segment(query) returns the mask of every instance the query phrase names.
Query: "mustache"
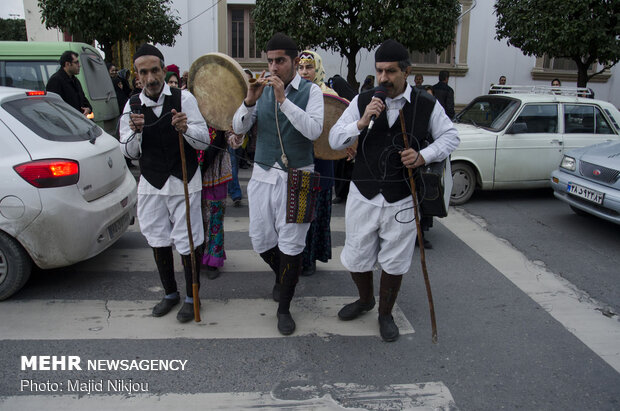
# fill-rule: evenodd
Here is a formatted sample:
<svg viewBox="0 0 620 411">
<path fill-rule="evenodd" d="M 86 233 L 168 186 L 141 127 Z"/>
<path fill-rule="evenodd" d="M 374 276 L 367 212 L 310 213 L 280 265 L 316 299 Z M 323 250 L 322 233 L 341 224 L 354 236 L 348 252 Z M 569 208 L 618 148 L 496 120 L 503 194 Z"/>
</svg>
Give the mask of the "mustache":
<svg viewBox="0 0 620 411">
<path fill-rule="evenodd" d="M 382 86 L 386 88 L 393 88 L 393 83 L 389 82 L 384 82 L 380 83 L 380 86 Z"/>
</svg>

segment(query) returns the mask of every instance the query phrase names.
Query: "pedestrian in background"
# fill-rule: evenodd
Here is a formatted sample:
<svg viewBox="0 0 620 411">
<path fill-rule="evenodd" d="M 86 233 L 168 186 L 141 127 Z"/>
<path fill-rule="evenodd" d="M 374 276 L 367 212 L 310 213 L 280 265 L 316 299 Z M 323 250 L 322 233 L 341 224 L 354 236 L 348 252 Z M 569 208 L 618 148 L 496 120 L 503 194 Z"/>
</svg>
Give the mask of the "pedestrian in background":
<svg viewBox="0 0 620 411">
<path fill-rule="evenodd" d="M 174 72 L 168 71 L 170 72 L 167 72 L 165 77 L 165 81 L 170 87 L 179 88 L 179 79 L 178 75 Z"/>
<path fill-rule="evenodd" d="M 317 260 L 326 263 L 331 259 L 331 232 L 330 228 L 331 218 L 332 190 L 334 183 L 334 160 L 324 160 L 314 157 L 314 170 L 321 174 L 319 194 L 316 199 L 315 208 L 315 218 L 312 222 L 306 236 L 306 245 L 303 251 L 303 265 L 302 276 L 309 276 L 315 273 Z M 321 57 L 315 52 L 305 49 L 300 55 L 300 62 L 298 68 L 298 72 L 301 77 L 319 86 L 324 94 L 337 96 L 336 92 L 324 83 L 325 73 Z"/>
<path fill-rule="evenodd" d="M 437 100 L 445 110 L 447 116 L 451 119 L 453 119 L 455 115 L 454 102 L 454 90 L 448 85 L 449 75 L 449 71 L 445 70 L 439 71 L 439 82 L 433 86 L 433 94 Z"/>
<path fill-rule="evenodd" d="M 227 132 L 210 128 L 212 142 L 199 159 L 203 172 L 202 187 L 202 212 L 205 243 L 205 247 L 202 259 L 202 264 L 207 270 L 206 274 L 208 279 L 215 279 L 220 275 L 219 268 L 223 266 L 226 256 L 224 245 L 224 220 L 226 207 L 227 185 L 232 179 L 232 173 L 230 156 L 227 150 L 228 144 Z"/>
<path fill-rule="evenodd" d="M 92 107 L 84 93 L 80 82 L 76 76 L 80 71 L 79 55 L 69 50 L 62 53 L 59 61 L 60 67 L 58 71 L 51 76 L 46 86 L 46 90 L 60 95 L 63 100 L 71 106 L 86 116 L 92 112 Z"/>
</svg>

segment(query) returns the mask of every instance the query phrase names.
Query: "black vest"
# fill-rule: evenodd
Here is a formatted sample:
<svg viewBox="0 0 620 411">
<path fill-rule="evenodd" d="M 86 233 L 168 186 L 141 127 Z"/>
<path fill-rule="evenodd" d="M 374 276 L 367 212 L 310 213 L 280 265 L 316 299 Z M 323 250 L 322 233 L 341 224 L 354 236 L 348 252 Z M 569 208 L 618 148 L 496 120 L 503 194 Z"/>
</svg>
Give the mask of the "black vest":
<svg viewBox="0 0 620 411">
<path fill-rule="evenodd" d="M 171 175 L 183 180 L 178 133 L 171 124 L 171 114 L 164 117 L 165 113 L 170 113 L 173 108 L 181 113 L 181 89 L 171 88 L 172 96 L 165 95 L 161 116 L 158 118 L 149 107 L 142 105 L 141 109 L 145 119 L 145 127 L 142 133 L 142 155 L 139 161 L 141 173 L 147 181 L 157 189 L 161 189 Z M 188 179 L 192 178 L 198 168 L 197 151 L 183 138 L 186 160 L 186 166 Z M 133 95 L 131 99 L 139 98 L 139 95 Z M 157 122 L 161 117 L 161 121 Z"/>
<path fill-rule="evenodd" d="M 380 192 L 389 203 L 394 203 L 412 194 L 408 182 L 408 173 L 401 160 L 399 151 L 403 150 L 404 146 L 400 118 L 396 120 L 391 128 L 388 124 L 386 110 L 384 110 L 376 120 L 370 133 L 366 127 L 360 134 L 352 179 L 362 195 L 368 199 L 374 198 Z M 409 146 L 413 148 L 424 147 L 428 137 L 429 120 L 435 104 L 435 100 L 429 93 L 412 88 L 410 99 L 412 103 L 406 102 L 403 108 L 406 129 L 409 134 Z M 358 98 L 358 110 L 362 116 L 376 89 L 371 89 L 360 94 Z M 414 115 L 414 103 L 418 94 L 415 110 L 415 122 L 413 125 Z M 411 134 L 416 137 L 414 142 Z"/>
</svg>

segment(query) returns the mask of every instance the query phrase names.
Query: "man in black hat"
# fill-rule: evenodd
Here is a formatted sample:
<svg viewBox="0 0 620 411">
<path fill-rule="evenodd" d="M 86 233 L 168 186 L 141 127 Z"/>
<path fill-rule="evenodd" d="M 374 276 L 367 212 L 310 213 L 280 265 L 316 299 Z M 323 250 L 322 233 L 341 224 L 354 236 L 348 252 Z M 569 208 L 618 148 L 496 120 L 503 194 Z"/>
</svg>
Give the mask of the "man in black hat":
<svg viewBox="0 0 620 411">
<path fill-rule="evenodd" d="M 247 188 L 249 204 L 250 220 L 249 234 L 254 248 L 275 273 L 276 281 L 272 292 L 274 300 L 279 301 L 277 314 L 279 331 L 285 336 L 295 332 L 295 323 L 289 311 L 290 305 L 302 267 L 302 255 L 310 223 L 298 224 L 286 223 L 287 191 L 287 168 L 313 171 L 313 142 L 320 136 L 323 125 L 323 96 L 320 88 L 315 84 L 301 78 L 296 69 L 299 62 L 297 44 L 283 33 L 276 33 L 266 45 L 267 59 L 271 76 L 267 78 L 264 71 L 256 82 L 250 85 L 245 99 L 234 115 L 233 126 L 235 134 L 245 134 L 257 121 L 257 140 L 253 173 Z M 288 159 L 288 167 L 282 162 L 282 150 Z"/>
<path fill-rule="evenodd" d="M 457 132 L 441 105 L 427 92 L 412 87 L 406 82 L 411 70 L 408 50 L 395 40 L 386 40 L 377 50 L 375 56 L 376 79 L 380 87 L 365 91 L 354 98 L 330 132 L 329 140 L 332 148 L 338 150 L 346 148 L 359 139 L 353 175 L 345 211 L 346 229 L 345 245 L 341 255 L 341 262 L 350 272 L 359 292 L 360 299 L 343 307 L 338 314 L 341 320 L 352 320 L 375 307 L 372 269 L 378 263 L 382 269 L 379 293 L 379 322 L 381 338 L 388 342 L 398 339 L 399 331 L 391 314 L 401 285 L 402 275 L 408 272 L 411 264 L 416 236 L 416 231 L 407 168 L 414 168 L 446 158 L 460 144 Z M 402 109 L 410 148 L 404 151 L 399 113 Z M 421 149 L 429 134 L 433 143 Z M 374 125 L 369 126 L 374 116 Z"/>
<path fill-rule="evenodd" d="M 141 231 L 152 248 L 165 293 L 164 299 L 151 310 L 154 317 L 164 316 L 181 301 L 174 275 L 172 245 L 181 255 L 184 268 L 187 295 L 177 317 L 178 322 L 186 322 L 194 319 L 192 292 L 192 271 L 189 238 L 187 230 L 183 176 L 178 133 L 183 132 L 189 195 L 191 224 L 198 272 L 204 237 L 201 209 L 201 198 L 202 180 L 195 150 L 204 150 L 210 141 L 208 128 L 199 110 L 197 100 L 187 91 L 169 87 L 165 82 L 164 58 L 161 52 L 152 45 L 146 44 L 138 49 L 134 56 L 134 66 L 143 86 L 142 92 L 131 97 L 124 108 L 120 123 L 121 150 L 126 157 L 139 160 L 141 176 L 138 186 L 138 215 Z"/>
</svg>

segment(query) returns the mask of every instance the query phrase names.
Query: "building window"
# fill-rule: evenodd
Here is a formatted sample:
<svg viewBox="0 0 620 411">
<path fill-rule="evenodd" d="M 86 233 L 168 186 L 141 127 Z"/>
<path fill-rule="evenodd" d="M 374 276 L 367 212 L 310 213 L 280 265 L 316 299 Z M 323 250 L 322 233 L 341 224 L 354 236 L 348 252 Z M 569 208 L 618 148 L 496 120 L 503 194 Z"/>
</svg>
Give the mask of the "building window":
<svg viewBox="0 0 620 411">
<path fill-rule="evenodd" d="M 228 54 L 240 62 L 247 62 L 256 61 L 261 59 L 261 47 L 257 46 L 256 41 L 255 28 L 255 24 L 251 16 L 251 12 L 252 8 L 248 7 L 230 7 L 228 11 L 228 28 L 229 26 Z"/>
<path fill-rule="evenodd" d="M 453 58 L 455 45 L 453 43 L 452 45 L 442 52 L 443 53 L 438 54 L 434 51 L 429 52 L 429 53 L 411 52 L 410 56 L 412 64 L 431 65 L 442 65 L 451 66 L 453 63 Z"/>
<path fill-rule="evenodd" d="M 571 71 L 575 72 L 578 70 L 577 65 L 574 60 L 567 58 L 551 58 L 545 55 L 543 62 L 543 68 L 547 69 L 556 70 L 560 70 Z M 593 71 L 595 68 L 595 62 L 589 67 L 588 71 Z"/>
<path fill-rule="evenodd" d="M 468 70 L 467 61 L 470 20 L 471 11 L 475 6 L 473 0 L 459 0 L 461 7 L 461 14 L 455 28 L 454 42 L 447 49 L 438 54 L 434 51 L 427 53 L 422 53 L 414 51 L 410 52 L 410 58 L 412 63 L 413 69 L 412 73 L 433 76 L 437 76 L 440 70 L 448 70 L 451 77 L 461 77 L 465 76 Z"/>
<path fill-rule="evenodd" d="M 533 80 L 545 80 L 550 81 L 555 78 L 557 78 L 564 82 L 576 82 L 578 70 L 576 63 L 572 59 L 566 58 L 551 58 L 546 55 L 538 58 L 537 57 L 535 66 L 531 72 Z M 610 70 L 605 70 L 604 72 L 593 77 L 589 82 L 607 82 L 611 75 Z M 588 73 L 591 74 L 600 69 L 598 63 L 594 62 L 588 69 Z"/>
</svg>

